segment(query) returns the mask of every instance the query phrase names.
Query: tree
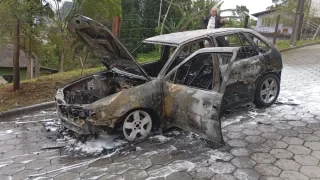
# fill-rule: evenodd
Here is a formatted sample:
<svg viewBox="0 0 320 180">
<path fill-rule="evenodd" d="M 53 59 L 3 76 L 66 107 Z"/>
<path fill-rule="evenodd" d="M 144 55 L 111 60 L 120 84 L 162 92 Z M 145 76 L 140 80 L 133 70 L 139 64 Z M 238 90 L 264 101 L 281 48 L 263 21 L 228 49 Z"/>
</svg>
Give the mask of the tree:
<svg viewBox="0 0 320 180">
<path fill-rule="evenodd" d="M 142 39 L 141 24 L 141 19 L 138 13 L 139 5 L 139 1 L 137 0 L 122 0 L 121 7 L 122 5 L 122 20 L 120 37 L 123 42 L 124 42 L 125 46 L 129 48 L 130 49 L 134 48 Z"/>
<path fill-rule="evenodd" d="M 179 18 L 174 19 L 169 16 L 169 20 L 168 22 L 165 18 L 162 22 L 167 24 L 166 27 L 167 30 L 171 29 L 172 31 L 170 32 L 182 31 L 190 29 L 195 29 L 199 27 L 200 23 L 200 19 L 209 14 L 210 11 L 212 7 L 217 7 L 217 9 L 220 9 L 223 3 L 223 1 L 219 0 L 204 0 L 188 1 L 174 0 L 172 4 L 172 8 L 174 9 L 178 9 L 180 13 L 177 17 Z"/>
<path fill-rule="evenodd" d="M 273 3 L 274 4 L 266 9 L 277 9 L 278 13 L 282 15 L 281 18 L 282 24 L 284 21 L 288 21 L 285 23 L 290 24 L 294 23 L 293 22 L 294 17 L 296 13 L 296 9 L 298 4 L 298 0 L 272 0 Z M 311 4 L 311 0 L 306 0 L 306 3 L 304 3 L 304 14 L 305 16 L 309 16 Z M 287 22 L 289 21 L 290 23 Z"/>
<path fill-rule="evenodd" d="M 14 18 L 17 18 L 21 20 L 21 42 L 20 46 L 26 55 L 28 60 L 27 65 L 27 78 L 31 78 L 33 69 L 32 62 L 32 54 L 37 55 L 38 53 L 37 48 L 41 42 L 41 36 L 40 32 L 41 26 L 35 26 L 35 20 L 40 21 L 43 15 L 47 15 L 48 16 L 52 15 L 52 11 L 49 7 L 49 4 L 44 1 L 40 0 L 27 0 L 23 1 L 15 0 L 4 0 L 0 2 L 1 17 L 4 19 L 0 23 L 2 36 L 7 37 L 1 42 L 7 44 L 12 42 L 12 28 L 8 27 L 8 24 L 12 24 Z"/>
<path fill-rule="evenodd" d="M 241 19 L 248 15 L 249 13 L 249 11 L 246 6 L 241 5 L 241 6 L 236 5 L 236 9 L 232 11 L 232 14 L 240 19 Z"/>
<path fill-rule="evenodd" d="M 98 0 L 94 1 L 88 0 L 74 0 L 71 9 L 69 5 L 67 12 L 62 9 L 63 5 L 60 0 L 53 0 L 54 3 L 52 5 L 56 10 L 56 14 L 53 19 L 54 23 L 53 29 L 52 27 L 48 36 L 49 40 L 46 53 L 45 55 L 47 58 L 53 55 L 53 58 L 57 59 L 59 63 L 59 71 L 62 72 L 64 71 L 64 66 L 66 59 L 74 59 L 76 53 L 80 53 L 79 48 L 80 46 L 73 47 L 71 46 L 79 43 L 74 42 L 79 40 L 73 37 L 66 29 L 68 21 L 71 17 L 77 13 L 87 16 L 103 23 L 112 17 L 121 15 L 121 0 Z"/>
<path fill-rule="evenodd" d="M 232 16 L 228 17 L 228 20 L 226 24 L 226 27 L 234 27 L 243 28 L 244 26 L 245 17 L 248 16 L 249 12 L 249 11 L 246 6 L 238 6 L 237 4 L 235 9 L 229 9 L 227 10 L 232 12 Z M 251 22 L 253 22 L 253 19 L 249 19 L 248 26 L 249 27 L 251 26 Z"/>
</svg>

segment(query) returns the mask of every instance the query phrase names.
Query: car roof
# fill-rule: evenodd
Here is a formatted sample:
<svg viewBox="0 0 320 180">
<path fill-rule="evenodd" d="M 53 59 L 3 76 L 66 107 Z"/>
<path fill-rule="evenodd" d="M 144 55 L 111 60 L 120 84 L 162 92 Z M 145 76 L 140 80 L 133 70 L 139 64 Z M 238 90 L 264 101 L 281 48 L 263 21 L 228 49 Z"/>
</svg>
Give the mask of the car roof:
<svg viewBox="0 0 320 180">
<path fill-rule="evenodd" d="M 254 30 L 249 29 L 239 28 L 220 28 L 218 29 L 209 29 L 211 30 L 203 29 L 199 30 L 187 31 L 173 33 L 160 35 L 145 39 L 143 42 L 147 43 L 151 43 L 168 44 L 177 45 L 194 38 L 196 39 L 203 36 L 207 35 L 211 35 L 216 33 L 231 32 L 235 32 L 244 31 L 249 32 Z"/>
</svg>

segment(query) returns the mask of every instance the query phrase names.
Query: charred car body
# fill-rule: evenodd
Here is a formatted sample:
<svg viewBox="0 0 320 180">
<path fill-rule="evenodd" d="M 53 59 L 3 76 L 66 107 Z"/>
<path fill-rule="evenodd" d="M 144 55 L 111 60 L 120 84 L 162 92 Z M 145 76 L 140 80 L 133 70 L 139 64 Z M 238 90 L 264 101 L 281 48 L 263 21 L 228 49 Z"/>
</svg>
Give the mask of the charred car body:
<svg viewBox="0 0 320 180">
<path fill-rule="evenodd" d="M 132 141 L 144 140 L 153 129 L 177 126 L 201 135 L 219 143 L 223 143 L 220 119 L 221 109 L 252 101 L 261 106 L 271 106 L 276 100 L 280 90 L 280 82 L 282 66 L 281 56 L 277 49 L 262 36 L 254 31 L 247 29 L 222 29 L 187 31 L 157 36 L 144 40 L 131 54 L 105 26 L 89 18 L 78 15 L 69 20 L 68 28 L 71 32 L 77 35 L 85 42 L 96 57 L 106 66 L 108 70 L 75 81 L 57 91 L 56 97 L 58 116 L 65 127 L 79 134 L 87 135 L 122 128 L 123 133 L 127 140 Z M 141 65 L 136 61 L 144 51 L 155 56 L 155 60 Z"/>
</svg>

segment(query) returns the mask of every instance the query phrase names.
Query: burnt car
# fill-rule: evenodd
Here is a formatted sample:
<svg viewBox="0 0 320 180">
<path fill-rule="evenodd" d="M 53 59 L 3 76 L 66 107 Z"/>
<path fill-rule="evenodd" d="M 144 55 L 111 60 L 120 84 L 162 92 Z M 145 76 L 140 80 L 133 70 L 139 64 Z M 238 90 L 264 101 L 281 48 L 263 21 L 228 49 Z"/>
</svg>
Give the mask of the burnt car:
<svg viewBox="0 0 320 180">
<path fill-rule="evenodd" d="M 223 109 L 247 102 L 253 102 L 260 106 L 270 106 L 275 102 L 279 94 L 282 65 L 282 60 L 279 51 L 265 38 L 253 30 L 232 28 L 188 31 L 156 36 L 144 40 L 130 53 L 118 39 L 103 25 L 85 16 L 77 15 L 69 20 L 68 29 L 84 41 L 88 48 L 106 67 L 105 71 L 79 79 L 58 90 L 56 96 L 58 116 L 64 126 L 78 134 L 84 135 L 97 134 L 104 131 L 109 133 L 122 128 L 123 134 L 128 141 L 139 141 L 144 139 L 153 131 L 174 126 L 199 134 L 216 142 L 223 143 L 220 118 Z M 146 63 L 137 63 L 146 57 L 153 60 Z"/>
</svg>

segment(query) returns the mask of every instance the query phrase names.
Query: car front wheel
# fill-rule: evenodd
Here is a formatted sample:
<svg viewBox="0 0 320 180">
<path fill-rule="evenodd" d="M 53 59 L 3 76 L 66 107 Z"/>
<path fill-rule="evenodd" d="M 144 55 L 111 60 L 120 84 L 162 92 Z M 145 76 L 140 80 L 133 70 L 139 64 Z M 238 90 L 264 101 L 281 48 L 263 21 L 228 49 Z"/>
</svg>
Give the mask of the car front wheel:
<svg viewBox="0 0 320 180">
<path fill-rule="evenodd" d="M 152 121 L 151 117 L 149 113 L 143 110 L 135 110 L 127 115 L 124 121 L 123 126 L 123 133 L 126 139 L 131 142 L 141 141 L 145 139 L 150 134 L 152 127 Z"/>
<path fill-rule="evenodd" d="M 280 90 L 280 82 L 278 77 L 274 74 L 268 74 L 262 78 L 259 83 L 256 90 L 254 103 L 259 106 L 270 106 L 273 104 L 274 104 L 278 97 Z"/>
</svg>

